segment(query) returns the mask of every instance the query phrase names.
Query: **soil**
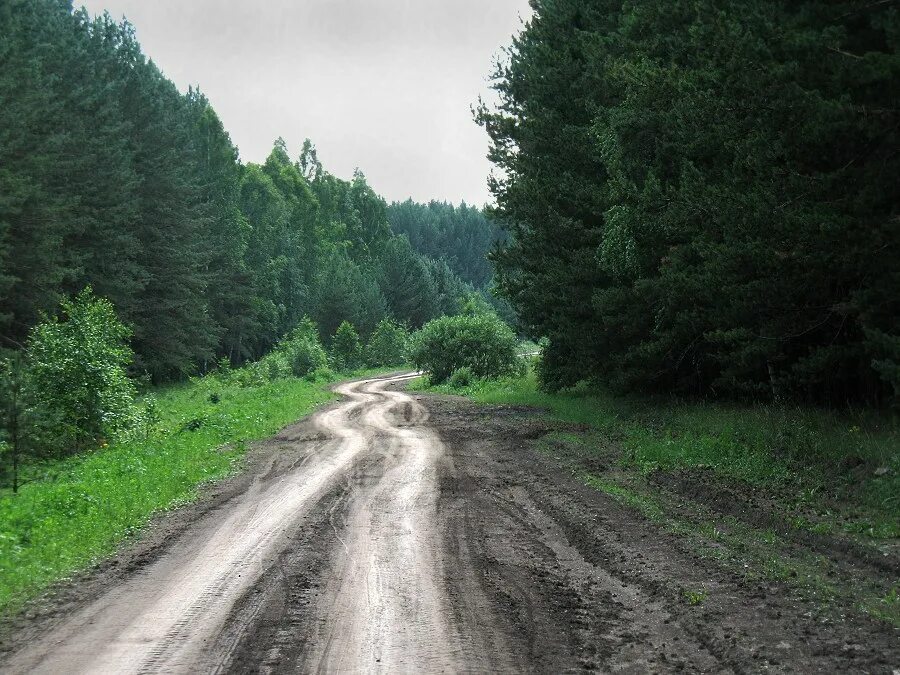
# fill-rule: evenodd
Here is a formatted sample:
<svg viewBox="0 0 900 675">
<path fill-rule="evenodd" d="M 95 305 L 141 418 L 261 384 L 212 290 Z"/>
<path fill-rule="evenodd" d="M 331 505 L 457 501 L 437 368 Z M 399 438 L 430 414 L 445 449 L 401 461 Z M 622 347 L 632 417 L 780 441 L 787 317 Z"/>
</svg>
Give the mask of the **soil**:
<svg viewBox="0 0 900 675">
<path fill-rule="evenodd" d="M 209 488 L 201 501 L 158 518 L 142 538 L 110 560 L 42 598 L 2 626 L 2 672 L 489 672 L 711 672 L 894 673 L 900 666 L 900 635 L 895 628 L 859 614 L 826 612 L 785 584 L 757 581 L 696 554 L 685 540 L 580 480 L 568 466 L 536 448 L 550 424 L 528 408 L 474 405 L 462 399 L 404 393 L 402 377 L 351 382 L 338 389 L 347 398 L 252 448 L 244 474 Z M 732 500 L 710 492 L 707 505 L 727 513 Z"/>
</svg>

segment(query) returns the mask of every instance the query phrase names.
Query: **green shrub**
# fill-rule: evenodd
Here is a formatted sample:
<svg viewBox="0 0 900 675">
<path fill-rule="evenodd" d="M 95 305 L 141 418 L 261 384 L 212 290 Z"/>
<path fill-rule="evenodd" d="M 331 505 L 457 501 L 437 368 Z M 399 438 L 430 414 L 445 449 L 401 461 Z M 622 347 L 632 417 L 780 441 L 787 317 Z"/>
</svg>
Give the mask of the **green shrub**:
<svg viewBox="0 0 900 675">
<path fill-rule="evenodd" d="M 305 381 L 317 383 L 328 382 L 335 380 L 336 374 L 331 369 L 326 366 L 317 369 L 311 372 L 304 377 Z"/>
<path fill-rule="evenodd" d="M 361 366 L 362 356 L 362 346 L 358 333 L 352 324 L 345 320 L 340 324 L 335 333 L 332 341 L 331 350 L 332 361 L 337 371 L 352 370 Z"/>
<path fill-rule="evenodd" d="M 296 377 L 303 377 L 321 368 L 328 367 L 328 358 L 320 340 L 318 330 L 314 322 L 308 318 L 304 318 L 296 328 L 279 344 L 274 353 L 274 359 L 281 358 L 288 368 L 290 374 Z M 277 365 L 273 364 L 269 366 L 271 374 L 279 372 Z"/>
<path fill-rule="evenodd" d="M 28 345 L 28 387 L 34 404 L 50 412 L 49 424 L 57 452 L 76 452 L 126 430 L 135 423 L 137 413 L 134 403 L 137 390 L 125 371 L 133 359 L 133 353 L 126 342 L 131 333 L 118 319 L 110 301 L 95 297 L 89 286 L 72 300 L 63 300 L 61 316 L 45 320 L 32 329 Z"/>
<path fill-rule="evenodd" d="M 406 352 L 409 340 L 409 332 L 404 326 L 389 319 L 384 319 L 378 323 L 366 347 L 366 364 L 372 367 L 398 366 L 406 362 Z"/>
<path fill-rule="evenodd" d="M 446 382 L 453 372 L 464 367 L 468 368 L 472 376 L 478 378 L 495 378 L 512 374 L 520 370 L 521 362 L 516 353 L 517 341 L 514 332 L 492 312 L 481 313 L 439 318 L 431 321 L 411 337 L 409 355 L 412 362 L 416 367 L 429 373 L 433 384 Z"/>
<path fill-rule="evenodd" d="M 447 383 L 454 389 L 462 389 L 471 385 L 475 378 L 470 368 L 466 366 L 464 366 L 453 371 Z"/>
</svg>

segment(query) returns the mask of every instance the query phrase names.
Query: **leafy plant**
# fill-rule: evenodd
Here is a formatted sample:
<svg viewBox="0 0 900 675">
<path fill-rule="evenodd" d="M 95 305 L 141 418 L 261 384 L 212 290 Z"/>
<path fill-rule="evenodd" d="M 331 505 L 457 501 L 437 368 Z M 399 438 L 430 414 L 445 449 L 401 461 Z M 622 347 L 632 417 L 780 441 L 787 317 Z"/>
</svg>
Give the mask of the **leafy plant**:
<svg viewBox="0 0 900 675">
<path fill-rule="evenodd" d="M 406 358 L 406 352 L 409 340 L 409 331 L 402 325 L 389 319 L 384 319 L 379 322 L 366 347 L 365 354 L 367 365 L 374 367 L 397 366 L 405 362 Z"/>
<path fill-rule="evenodd" d="M 317 327 L 314 322 L 307 317 L 302 320 L 298 325 L 279 345 L 276 350 L 276 355 L 273 359 L 283 358 L 289 369 L 290 373 L 296 377 L 303 377 L 321 368 L 327 367 L 328 363 L 327 353 L 321 343 Z"/>
<path fill-rule="evenodd" d="M 331 353 L 333 364 L 338 371 L 351 370 L 361 365 L 362 357 L 362 346 L 358 333 L 352 324 L 345 320 L 338 327 L 333 338 L 331 346 Z"/>
<path fill-rule="evenodd" d="M 455 389 L 462 389 L 471 385 L 475 378 L 471 370 L 468 366 L 464 366 L 457 369 L 453 372 L 448 380 L 448 384 Z"/>
<path fill-rule="evenodd" d="M 692 590 L 688 589 L 683 591 L 683 595 L 690 606 L 699 606 L 704 602 L 708 595 L 707 591 L 703 589 L 697 590 Z"/>
<path fill-rule="evenodd" d="M 442 317 L 431 321 L 411 337 L 410 359 L 416 367 L 429 373 L 433 384 L 444 383 L 458 369 L 467 368 L 473 377 L 484 378 L 500 377 L 514 373 L 522 367 L 516 351 L 517 345 L 516 336 L 510 328 L 493 313 L 484 312 L 450 317 Z"/>
<path fill-rule="evenodd" d="M 27 388 L 34 405 L 53 413 L 47 423 L 56 440 L 56 452 L 63 454 L 76 452 L 114 437 L 135 423 L 136 409 L 134 403 L 137 390 L 125 371 L 134 358 L 127 341 L 132 331 L 119 321 L 111 303 L 94 295 L 88 286 L 72 300 L 62 300 L 61 316 L 46 319 L 32 330 L 28 346 Z"/>
</svg>

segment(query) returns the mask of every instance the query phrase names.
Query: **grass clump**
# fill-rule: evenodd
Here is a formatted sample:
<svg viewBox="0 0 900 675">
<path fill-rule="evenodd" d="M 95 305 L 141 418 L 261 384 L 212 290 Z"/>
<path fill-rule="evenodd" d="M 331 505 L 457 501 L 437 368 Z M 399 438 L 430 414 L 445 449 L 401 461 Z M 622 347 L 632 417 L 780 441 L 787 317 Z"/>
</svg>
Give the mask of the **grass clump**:
<svg viewBox="0 0 900 675">
<path fill-rule="evenodd" d="M 690 606 L 699 606 L 705 601 L 708 595 L 707 591 L 702 589 L 700 590 L 695 590 L 687 589 L 682 592 L 685 599 Z"/>
</svg>

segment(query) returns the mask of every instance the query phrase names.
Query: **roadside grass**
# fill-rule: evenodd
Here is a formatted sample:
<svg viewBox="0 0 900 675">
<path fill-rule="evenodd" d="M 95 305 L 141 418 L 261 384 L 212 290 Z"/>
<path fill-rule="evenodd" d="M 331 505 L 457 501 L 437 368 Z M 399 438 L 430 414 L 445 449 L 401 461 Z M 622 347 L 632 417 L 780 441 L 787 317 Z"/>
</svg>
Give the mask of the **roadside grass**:
<svg viewBox="0 0 900 675">
<path fill-rule="evenodd" d="M 336 398 L 327 386 L 342 379 L 381 371 L 360 371 L 331 377 L 326 380 L 281 379 L 250 387 L 213 375 L 153 392 L 159 419 L 143 436 L 40 467 L 41 478 L 24 485 L 16 496 L 8 491 L 0 492 L 0 614 L 9 614 L 52 584 L 113 553 L 121 542 L 137 533 L 155 513 L 195 500 L 200 485 L 222 478 L 237 470 L 249 442 L 267 437 L 311 412 L 318 406 Z"/>
<path fill-rule="evenodd" d="M 545 409 L 553 419 L 584 425 L 618 442 L 622 449 L 621 464 L 649 476 L 655 471 L 710 470 L 722 477 L 771 490 L 798 512 L 793 526 L 821 533 L 841 530 L 877 540 L 900 538 L 900 425 L 895 417 L 873 414 L 842 415 L 821 410 L 770 405 L 746 406 L 620 397 L 601 391 L 579 388 L 552 394 L 539 391 L 533 371 L 524 376 L 494 381 L 477 381 L 462 389 L 429 385 L 425 377 L 414 385 L 429 391 L 466 396 L 480 403 L 530 406 Z"/>
<path fill-rule="evenodd" d="M 900 540 L 900 428 L 895 418 L 873 414 L 841 415 L 820 410 L 771 406 L 743 406 L 620 397 L 583 387 L 550 395 L 539 390 L 532 371 L 523 377 L 473 382 L 468 387 L 431 386 L 425 377 L 411 383 L 410 388 L 467 397 L 479 403 L 541 408 L 550 419 L 560 422 L 537 441 L 536 448 L 571 471 L 582 482 L 606 494 L 674 534 L 701 557 L 711 559 L 751 581 L 782 581 L 823 606 L 839 603 L 900 627 L 897 579 L 887 574 L 853 573 L 803 543 L 806 532 L 853 541 L 876 557 L 897 550 Z M 697 486 L 745 496 L 760 512 L 736 513 L 740 518 L 723 513 L 715 501 L 709 506 L 690 491 Z M 684 480 L 689 492 L 682 494 L 664 486 Z"/>
</svg>

